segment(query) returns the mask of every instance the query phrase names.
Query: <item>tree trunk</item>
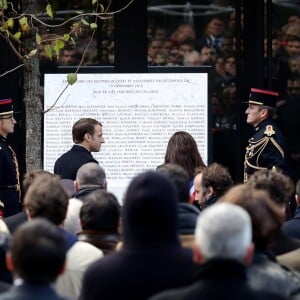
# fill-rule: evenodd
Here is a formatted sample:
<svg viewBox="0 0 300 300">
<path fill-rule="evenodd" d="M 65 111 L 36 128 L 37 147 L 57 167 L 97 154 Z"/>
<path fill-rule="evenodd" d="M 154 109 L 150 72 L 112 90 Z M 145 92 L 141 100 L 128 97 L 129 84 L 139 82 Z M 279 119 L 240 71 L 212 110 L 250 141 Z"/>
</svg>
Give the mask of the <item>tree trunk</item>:
<svg viewBox="0 0 300 300">
<path fill-rule="evenodd" d="M 42 169 L 42 118 L 42 108 L 40 92 L 40 82 L 39 61 L 36 55 L 27 61 L 24 71 L 24 97 L 23 99 L 25 107 L 25 119 L 26 141 L 26 153 L 25 157 L 26 161 L 26 172 L 30 172 L 38 169 Z M 24 53 L 27 54 L 33 49 L 37 49 L 35 33 L 37 29 L 33 28 L 24 42 Z M 26 9 L 28 13 L 36 14 L 36 0 L 22 0 L 22 7 Z"/>
</svg>

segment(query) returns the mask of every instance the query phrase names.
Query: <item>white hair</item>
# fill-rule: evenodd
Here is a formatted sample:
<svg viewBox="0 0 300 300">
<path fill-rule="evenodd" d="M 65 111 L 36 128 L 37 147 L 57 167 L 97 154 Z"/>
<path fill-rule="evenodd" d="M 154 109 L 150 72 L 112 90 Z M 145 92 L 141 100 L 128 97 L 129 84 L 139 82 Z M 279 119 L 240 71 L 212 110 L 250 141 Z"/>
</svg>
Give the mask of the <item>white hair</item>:
<svg viewBox="0 0 300 300">
<path fill-rule="evenodd" d="M 242 261 L 251 242 L 252 236 L 252 231 L 251 220 L 247 212 L 242 207 L 229 203 L 217 203 L 206 209 L 199 215 L 195 232 L 195 241 L 196 245 L 200 250 L 204 260 L 209 260 L 215 258 L 233 259 L 235 260 Z"/>
</svg>

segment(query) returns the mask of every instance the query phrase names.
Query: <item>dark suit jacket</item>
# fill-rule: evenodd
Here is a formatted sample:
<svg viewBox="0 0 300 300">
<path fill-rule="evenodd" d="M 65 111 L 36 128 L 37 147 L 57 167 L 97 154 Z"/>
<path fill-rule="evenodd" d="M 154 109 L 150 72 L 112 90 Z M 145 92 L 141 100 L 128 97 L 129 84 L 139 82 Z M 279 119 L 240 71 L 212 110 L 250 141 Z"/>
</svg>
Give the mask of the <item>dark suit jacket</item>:
<svg viewBox="0 0 300 300">
<path fill-rule="evenodd" d="M 49 286 L 51 285 L 35 285 L 23 283 L 24 284 L 22 284 L 18 286 L 14 286 L 8 291 L 2 294 L 0 294 L 0 300 L 54 300 L 61 300 L 66 299 L 57 295 L 55 291 Z"/>
<path fill-rule="evenodd" d="M 212 260 L 200 266 L 197 280 L 193 285 L 183 288 L 163 292 L 150 298 L 149 300 L 169 300 L 184 299 L 195 300 L 201 299 L 218 300 L 222 299 L 239 300 L 256 300 L 254 299 L 268 300 L 285 299 L 285 298 L 260 291 L 256 291 L 247 285 L 246 280 L 245 267 L 236 262 L 228 260 Z"/>
<path fill-rule="evenodd" d="M 80 299 L 85 300 L 95 300 L 102 299 L 117 300 L 121 299 L 140 300 L 144 300 L 156 293 L 163 290 L 177 287 L 187 285 L 191 280 L 195 266 L 192 261 L 192 254 L 190 250 L 186 249 L 182 249 L 179 245 L 163 248 L 159 246 L 154 249 L 150 247 L 147 249 L 134 249 L 127 250 L 125 245 L 120 251 L 112 253 L 91 265 L 87 270 L 84 276 Z"/>
<path fill-rule="evenodd" d="M 3 220 L 6 224 L 11 234 L 13 234 L 16 229 L 22 224 L 28 220 L 26 213 L 23 211 L 14 215 L 3 219 Z"/>
<path fill-rule="evenodd" d="M 89 150 L 88 150 L 82 146 L 78 145 L 73 145 L 73 147 L 56 160 L 54 167 L 54 173 L 58 175 L 60 175 L 61 179 L 68 179 L 75 180 L 76 178 L 76 174 L 79 168 L 83 165 L 87 163 L 92 162 L 98 163 L 98 161 L 94 159 L 94 158 Z"/>
<path fill-rule="evenodd" d="M 294 218 L 291 219 L 283 223 L 282 229 L 283 233 L 284 233 L 289 236 L 298 239 L 300 239 L 300 207 L 297 207 L 296 212 Z"/>
<path fill-rule="evenodd" d="M 272 255 L 275 256 L 283 254 L 300 248 L 300 240 L 289 236 L 284 233 L 285 232 L 280 231 L 274 238 L 272 242 L 271 241 L 270 250 Z"/>
</svg>

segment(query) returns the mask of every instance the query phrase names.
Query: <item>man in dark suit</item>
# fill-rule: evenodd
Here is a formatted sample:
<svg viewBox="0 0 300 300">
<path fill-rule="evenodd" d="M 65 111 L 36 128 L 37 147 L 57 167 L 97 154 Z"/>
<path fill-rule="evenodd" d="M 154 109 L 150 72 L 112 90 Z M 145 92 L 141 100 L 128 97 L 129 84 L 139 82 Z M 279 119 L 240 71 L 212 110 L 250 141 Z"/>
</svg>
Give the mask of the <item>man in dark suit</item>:
<svg viewBox="0 0 300 300">
<path fill-rule="evenodd" d="M 89 162 L 93 162 L 98 163 L 94 158 L 90 152 L 100 152 L 101 144 L 105 142 L 103 137 L 102 128 L 102 124 L 96 120 L 91 118 L 83 118 L 74 123 L 72 130 L 72 135 L 74 144 L 72 148 L 56 160 L 54 167 L 54 173 L 58 175 L 63 179 L 68 179 L 75 180 L 76 178 L 77 170 L 84 164 Z"/>
<path fill-rule="evenodd" d="M 13 106 L 12 99 L 2 99 L 0 102 L 0 212 L 1 216 L 7 217 L 15 214 L 21 211 L 20 198 L 20 194 L 19 171 L 17 159 L 14 151 L 11 147 L 7 142 L 7 136 L 12 133 L 13 133 L 16 122 L 13 115 Z"/>
<path fill-rule="evenodd" d="M 248 213 L 242 208 L 236 205 L 229 203 L 218 203 L 206 209 L 199 215 L 195 232 L 194 261 L 200 264 L 197 274 L 195 283 L 187 287 L 166 291 L 150 298 L 152 300 L 169 300 L 184 299 L 188 300 L 201 299 L 227 299 L 236 300 L 241 299 L 245 300 L 264 299 L 285 299 L 262 291 L 255 290 L 247 284 L 246 269 L 245 267 L 251 263 L 254 249 L 252 242 L 252 231 L 251 220 Z"/>
<path fill-rule="evenodd" d="M 285 140 L 280 130 L 274 123 L 272 119 L 276 111 L 276 102 L 278 98 L 278 93 L 273 91 L 251 88 L 249 99 L 249 105 L 245 112 L 247 116 L 247 123 L 253 126 L 255 130 L 254 135 L 249 139 L 244 162 L 244 182 L 247 182 L 250 175 L 259 170 L 273 169 L 273 168 L 282 170 L 285 174 L 289 173 L 288 167 L 286 159 L 287 153 Z"/>
<path fill-rule="evenodd" d="M 50 285 L 64 269 L 66 253 L 66 248 L 63 237 L 56 226 L 44 219 L 35 219 L 20 226 L 15 232 L 7 259 L 8 268 L 15 274 L 15 278 L 14 286 L 8 291 L 0 295 L 1 300 L 17 299 L 28 300 L 40 299 L 47 300 L 62 300 L 63 298 L 59 297 Z"/>
</svg>

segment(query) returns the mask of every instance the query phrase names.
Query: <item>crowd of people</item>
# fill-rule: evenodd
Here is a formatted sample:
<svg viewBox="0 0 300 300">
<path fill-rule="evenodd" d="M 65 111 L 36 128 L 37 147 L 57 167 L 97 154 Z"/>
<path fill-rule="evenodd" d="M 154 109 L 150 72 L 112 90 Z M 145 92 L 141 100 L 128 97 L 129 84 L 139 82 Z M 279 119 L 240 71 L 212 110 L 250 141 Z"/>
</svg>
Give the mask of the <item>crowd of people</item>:
<svg viewBox="0 0 300 300">
<path fill-rule="evenodd" d="M 298 253 L 300 248 L 299 205 L 300 179 L 295 186 L 292 179 L 280 170 L 280 164 L 268 165 L 251 173 L 244 184 L 234 183 L 227 168 L 216 162 L 205 165 L 193 136 L 184 131 L 175 132 L 168 141 L 163 164 L 151 170 L 143 170 L 130 179 L 123 199 L 118 199 L 110 190 L 104 166 L 100 166 L 91 153 L 99 151 L 104 140 L 101 123 L 95 119 L 83 118 L 74 123 L 72 133 L 74 144 L 70 150 L 57 158 L 55 172 L 38 170 L 25 174 L 22 184 L 23 195 L 19 212 L 3 211 L 4 217 L 0 219 L 0 299 L 118 299 L 122 297 L 129 299 L 218 299 L 222 297 L 229 299 L 300 299 L 300 265 Z M 3 136 L 3 123 L 13 123 L 10 101 L 0 102 L 0 108 L 3 112 L 0 118 L 0 128 Z M 250 95 L 249 104 L 265 110 L 265 93 L 260 94 L 261 105 Z M 9 203 L 8 195 L 0 193 L 4 204 Z M 291 212 L 291 202 L 295 202 L 296 212 Z M 268 94 L 268 100 L 274 99 L 273 94 Z"/>
<path fill-rule="evenodd" d="M 300 151 L 296 137 L 298 127 L 288 125 L 299 120 L 292 113 L 299 111 L 300 81 L 299 75 L 300 43 L 300 20 L 293 16 L 273 39 L 274 76 L 284 76 L 280 93 L 255 89 L 251 90 L 247 111 L 247 122 L 256 129 L 256 134 L 249 141 L 245 157 L 245 183 L 235 183 L 228 169 L 218 162 L 204 163 L 193 136 L 183 131 L 175 132 L 168 141 L 163 164 L 152 170 L 143 171 L 130 180 L 123 199 L 118 199 L 110 190 L 104 166 L 100 166 L 91 153 L 99 151 L 104 140 L 101 122 L 87 117 L 79 120 L 72 127 L 73 147 L 56 160 L 53 173 L 43 170 L 35 170 L 24 175 L 22 185 L 14 151 L 7 142 L 7 135 L 12 133 L 15 123 L 11 99 L 0 99 L 0 209 L 2 216 L 0 220 L 0 299 L 78 299 L 82 300 L 103 299 L 213 299 L 300 299 L 300 228 L 299 224 L 300 196 L 300 180 L 298 175 Z M 234 28 L 231 15 L 227 23 L 219 17 L 210 18 L 203 36 L 199 37 L 194 27 L 189 24 L 180 24 L 171 34 L 159 26 L 148 26 L 149 39 L 148 58 L 149 65 L 185 66 L 212 65 L 215 72 L 215 93 L 213 99 L 214 131 L 235 130 L 235 85 L 236 67 Z M 77 64 L 71 59 L 79 57 L 73 48 L 66 47 L 59 59 L 61 64 Z M 279 137 L 279 131 L 271 121 L 276 104 L 278 108 L 278 122 L 287 143 L 287 151 Z M 112 39 L 102 40 L 102 52 L 109 57 L 113 50 Z M 85 39 L 84 26 L 79 25 L 77 36 L 81 44 L 88 43 Z M 286 163 L 291 165 L 293 174 L 284 167 Z M 289 150 L 291 158 L 286 161 L 284 156 Z M 113 32 L 110 24 L 107 33 Z M 264 146 L 257 151 L 257 144 Z"/>
<path fill-rule="evenodd" d="M 239 104 L 236 94 L 236 82 L 237 62 L 242 64 L 243 56 L 243 49 L 241 49 L 241 56 L 237 57 L 236 20 L 236 14 L 234 10 L 230 13 L 221 14 L 206 18 L 207 22 L 194 22 L 194 24 L 177 22 L 168 27 L 160 18 L 149 15 L 147 35 L 148 41 L 148 66 L 188 67 L 201 66 L 211 66 L 213 70 L 213 94 L 210 100 L 211 104 L 211 112 L 213 143 L 213 155 L 215 160 L 227 166 L 231 172 L 236 172 L 235 164 L 230 155 L 238 127 L 240 117 Z M 300 91 L 300 19 L 298 15 L 292 13 L 281 23 L 275 21 L 272 33 L 272 43 L 271 74 L 274 90 L 280 94 L 276 105 L 278 109 L 276 121 L 286 138 L 295 177 L 300 176 L 300 147 L 297 137 L 297 129 L 300 125 L 298 115 L 300 111 L 299 103 Z M 96 66 L 114 66 L 114 25 L 113 20 L 104 20 L 101 26 L 101 34 L 97 36 L 93 35 L 87 25 L 79 21 L 72 24 L 72 28 L 64 31 L 71 33 L 72 39 L 60 52 L 59 56 L 51 60 L 46 56 L 44 51 L 45 43 L 40 44 L 40 53 L 41 73 L 52 70 L 58 66 L 77 66 L 78 64 Z M 268 71 L 267 48 L 267 38 L 264 42 L 265 72 L 267 77 L 270 72 Z M 42 33 L 42 40 L 55 40 L 55 34 Z M 243 12 L 240 21 L 243 27 Z M 221 143 L 223 151 L 219 151 Z M 233 174 L 235 179 L 239 174 Z"/>
</svg>

